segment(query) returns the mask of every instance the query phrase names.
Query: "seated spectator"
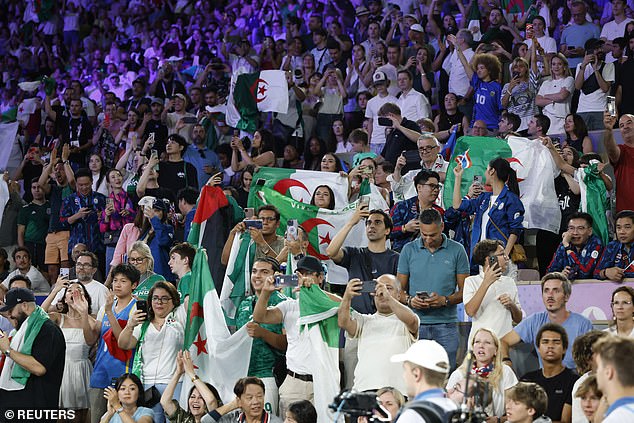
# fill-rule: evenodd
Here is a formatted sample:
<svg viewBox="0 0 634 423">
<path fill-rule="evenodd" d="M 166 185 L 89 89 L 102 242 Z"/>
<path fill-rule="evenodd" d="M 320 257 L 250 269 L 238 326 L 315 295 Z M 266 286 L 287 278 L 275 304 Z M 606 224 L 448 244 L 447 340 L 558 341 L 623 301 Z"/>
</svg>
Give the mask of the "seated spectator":
<svg viewBox="0 0 634 423">
<path fill-rule="evenodd" d="M 488 124 L 483 120 L 480 119 L 473 122 L 469 135 L 473 136 L 477 136 L 484 137 L 491 136 L 491 133 L 489 131 Z"/>
<path fill-rule="evenodd" d="M 31 281 L 31 288 L 35 292 L 49 292 L 51 288 L 45 277 L 41 274 L 39 270 L 31 264 L 31 256 L 29 250 L 24 247 L 18 247 L 13 251 L 12 256 L 17 268 L 8 274 L 0 286 L 0 294 L 9 290 L 9 282 L 13 277 L 18 275 L 25 276 Z"/>
<path fill-rule="evenodd" d="M 506 407 L 505 407 L 507 422 L 512 423 L 550 423 L 551 419 L 543 415 L 547 412 L 548 398 L 544 389 L 538 384 L 527 382 L 520 382 L 506 391 Z"/>
<path fill-rule="evenodd" d="M 288 409 L 286 412 L 286 417 L 285 421 L 291 422 L 302 423 L 317 423 L 317 413 L 314 406 L 310 401 L 304 400 L 300 400 L 290 404 Z M 377 393 L 377 397 L 379 396 Z"/>
<path fill-rule="evenodd" d="M 613 314 L 611 324 L 605 330 L 613 334 L 623 336 L 634 337 L 634 289 L 628 286 L 620 286 L 613 291 L 611 299 L 611 307 Z"/>
<path fill-rule="evenodd" d="M 545 137 L 549 130 L 550 124 L 550 118 L 542 114 L 538 113 L 531 117 L 528 123 L 528 127 L 526 131 L 527 134 L 530 139 Z"/>
<path fill-rule="evenodd" d="M 592 322 L 580 314 L 568 311 L 566 305 L 572 292 L 572 286 L 569 280 L 561 273 L 556 272 L 545 275 L 541 281 L 542 298 L 546 311 L 535 313 L 522 320 L 515 328 L 502 338 L 503 361 L 510 361 L 507 348 L 521 342 L 534 344 L 537 349 L 537 333 L 542 326 L 547 323 L 555 323 L 563 326 L 567 335 L 567 339 L 574 339 L 592 329 Z M 563 363 L 569 369 L 575 368 L 571 349 L 566 347 Z"/>
<path fill-rule="evenodd" d="M 393 275 L 385 274 L 377 278 L 374 296 L 374 301 L 377 312 L 373 314 L 362 314 L 355 312 L 350 313 L 352 298 L 362 296 L 361 290 L 365 288 L 365 283 L 358 279 L 353 279 L 348 282 L 338 313 L 338 319 L 339 327 L 346 330 L 347 338 L 358 338 L 358 361 L 354 373 L 354 382 L 353 389 L 360 392 L 378 389 L 383 386 L 394 386 L 400 390 L 405 390 L 406 386 L 401 374 L 398 370 L 398 365 L 392 365 L 385 367 L 391 355 L 404 353 L 418 338 L 419 317 L 406 306 L 400 303 L 401 290 L 400 283 Z M 379 368 L 383 369 L 377 372 Z"/>
<path fill-rule="evenodd" d="M 335 153 L 325 153 L 322 158 L 320 167 L 320 171 L 325 172 L 336 172 L 340 173 L 344 171 L 343 170 L 342 161 L 333 154 Z"/>
<path fill-rule="evenodd" d="M 521 119 L 516 114 L 506 111 L 502 111 L 499 123 L 498 124 L 498 138 L 505 138 L 510 135 L 517 135 L 517 131 L 521 123 Z"/>
<path fill-rule="evenodd" d="M 572 348 L 572 353 L 575 363 L 577 372 L 580 376 L 573 386 L 572 393 L 572 410 L 571 414 L 573 423 L 588 423 L 584 416 L 584 412 L 580 398 L 576 395 L 580 386 L 588 379 L 593 376 L 593 372 L 597 369 L 593 357 L 592 347 L 596 341 L 608 335 L 606 331 L 591 330 L 575 339 Z"/>
<path fill-rule="evenodd" d="M 634 249 L 631 248 L 634 241 L 634 212 L 630 210 L 624 210 L 617 214 L 615 221 L 616 240 L 610 242 L 605 248 L 594 271 L 594 276 L 599 279 L 605 279 L 618 282 L 623 280 L 623 278 L 634 278 Z"/>
<path fill-rule="evenodd" d="M 458 137 L 462 136 L 469 126 L 469 119 L 458 108 L 458 98 L 455 93 L 449 92 L 444 96 L 444 109 L 434 118 L 434 123 L 439 131 L 434 134 L 441 143 L 445 143 L 456 128 Z M 454 126 L 458 125 L 457 128 Z"/>
<path fill-rule="evenodd" d="M 320 170 L 321 162 L 323 156 L 326 152 L 326 147 L 323 141 L 316 137 L 311 137 L 306 143 L 304 150 L 304 169 L 318 171 Z M 359 129 L 357 129 L 352 131 L 349 137 L 349 140 L 352 146 L 353 151 L 355 151 L 355 140 L 358 137 L 351 135 L 357 131 L 362 131 L 365 133 L 366 147 L 367 145 L 367 133 Z"/>
<path fill-rule="evenodd" d="M 193 126 L 196 121 L 195 115 L 187 112 L 187 96 L 183 93 L 176 93 L 171 98 L 163 110 L 161 117 L 162 122 L 167 126 L 169 135 L 180 135 L 184 140 L 188 140 Z"/>
<path fill-rule="evenodd" d="M 463 300 L 465 307 L 465 312 L 473 319 L 469 339 L 481 328 L 485 328 L 491 331 L 499 339 L 512 330 L 512 325 L 521 322 L 522 314 L 517 288 L 513 279 L 508 276 L 503 276 L 507 273 L 509 260 L 504 251 L 503 244 L 499 241 L 483 240 L 476 245 L 473 255 L 473 262 L 479 266 L 479 275 L 466 277 L 463 293 Z"/>
<path fill-rule="evenodd" d="M 108 386 L 104 392 L 104 397 L 107 401 L 107 411 L 101 418 L 100 423 L 123 423 L 131 421 L 138 423 L 153 423 L 155 415 L 152 409 L 141 406 L 144 402 L 144 389 L 139 377 L 131 373 L 124 373 L 116 379 L 114 387 Z"/>
<path fill-rule="evenodd" d="M 596 364 L 596 373 L 598 389 L 602 391 L 610 406 L 605 413 L 604 423 L 618 423 L 631 420 L 634 416 L 634 412 L 631 408 L 631 398 L 634 394 L 634 372 L 631 363 L 631 359 L 634 355 L 634 339 L 622 337 L 606 337 L 594 343 L 593 348 Z"/>
<path fill-rule="evenodd" d="M 295 145 L 291 144 L 287 144 L 284 148 L 283 153 L 283 161 L 281 167 L 288 169 L 303 169 L 304 163 L 300 156 L 300 155 Z"/>
<path fill-rule="evenodd" d="M 574 371 L 564 366 L 563 361 L 564 354 L 568 347 L 568 337 L 565 329 L 558 324 L 548 323 L 542 326 L 537 333 L 536 340 L 542 365 L 540 369 L 526 374 L 520 379 L 524 382 L 533 382 L 543 387 L 548 396 L 548 406 L 546 415 L 554 421 L 571 422 L 571 408 L 573 384 L 579 378 Z"/>
<path fill-rule="evenodd" d="M 234 135 L 231 141 L 232 152 L 231 163 L 231 167 L 234 173 L 244 169 L 247 165 L 251 165 L 263 167 L 271 167 L 275 166 L 275 145 L 273 135 L 268 129 L 259 129 L 254 133 L 252 143 L 251 156 L 247 151 L 242 140 L 238 137 Z"/>
<path fill-rule="evenodd" d="M 229 403 L 223 405 L 209 412 L 201 419 L 201 423 L 211 423 L 213 422 L 226 423 L 237 421 L 266 421 L 272 423 L 282 423 L 281 419 L 275 415 L 264 409 L 265 384 L 258 377 L 247 377 L 238 380 L 234 387 L 234 394 L 237 396 Z"/>
<path fill-rule="evenodd" d="M 567 231 L 562 234 L 562 241 L 559 245 L 551 262 L 547 269 L 547 272 L 562 272 L 569 280 L 580 279 L 585 279 L 593 277 L 599 258 L 603 249 L 601 241 L 596 235 L 593 235 L 593 218 L 588 213 L 578 212 L 569 217 Z"/>
<path fill-rule="evenodd" d="M 579 387 L 579 388 L 574 395 L 575 399 L 579 399 L 580 401 L 583 412 L 583 416 L 588 420 L 585 421 L 590 422 L 594 421 L 595 415 L 599 407 L 599 404 L 604 394 L 599 389 L 597 383 L 596 376 L 590 375 Z"/>
<path fill-rule="evenodd" d="M 200 423 L 201 419 L 205 414 L 214 410 L 218 407 L 223 405 L 220 397 L 215 387 L 203 381 L 196 373 L 189 351 L 179 351 L 176 360 L 176 369 L 172 378 L 166 388 L 161 397 L 161 404 L 169 421 L 173 423 L 184 422 Z M 173 399 L 176 389 L 180 385 L 183 374 L 192 380 L 193 385 L 187 397 L 187 410 L 183 409 L 177 400 Z"/>
<path fill-rule="evenodd" d="M 505 399 L 504 394 L 506 390 L 517 384 L 517 377 L 511 368 L 503 363 L 499 347 L 499 340 L 497 336 L 489 330 L 484 328 L 480 328 L 474 332 L 470 345 L 470 349 L 473 355 L 473 362 L 471 370 L 467 366 L 471 361 L 471 357 L 465 359 L 462 365 L 451 374 L 447 382 L 448 387 L 453 386 L 466 377 L 468 372 L 473 377 L 478 377 L 489 383 L 490 395 L 492 395 L 492 403 L 485 410 L 488 416 L 501 418 L 504 414 L 505 410 Z"/>
</svg>

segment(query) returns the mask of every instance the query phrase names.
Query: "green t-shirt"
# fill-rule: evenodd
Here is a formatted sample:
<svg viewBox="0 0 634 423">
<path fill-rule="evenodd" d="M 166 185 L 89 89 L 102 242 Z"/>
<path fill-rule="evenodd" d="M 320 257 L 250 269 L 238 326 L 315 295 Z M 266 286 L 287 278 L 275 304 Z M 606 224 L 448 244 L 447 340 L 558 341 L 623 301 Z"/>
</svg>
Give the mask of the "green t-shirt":
<svg viewBox="0 0 634 423">
<path fill-rule="evenodd" d="M 32 202 L 23 206 L 19 213 L 17 224 L 25 226 L 25 241 L 44 245 L 47 234 L 51 213 L 51 208 L 50 204 L 47 200 L 43 205 L 38 205 Z"/>
<path fill-rule="evenodd" d="M 147 300 L 149 293 L 149 291 L 156 282 L 161 281 L 166 281 L 162 275 L 153 273 L 139 284 L 132 294 L 138 298 L 136 299 Z"/>
<path fill-rule="evenodd" d="M 181 278 L 178 284 L 177 288 L 181 301 L 182 303 L 184 299 L 184 298 L 189 295 L 190 290 L 191 276 L 191 271 L 189 271 Z"/>
<path fill-rule="evenodd" d="M 270 346 L 262 338 L 254 338 L 251 352 L 248 376 L 253 376 L 261 378 L 273 377 L 273 368 L 276 358 L 284 354 L 283 352 L 277 350 Z M 252 320 L 253 311 L 257 298 L 254 294 L 244 299 L 238 307 L 236 315 L 236 326 L 238 329 L 245 325 Z M 281 302 L 287 300 L 288 298 L 276 291 L 269 296 L 268 307 L 275 306 Z M 274 333 L 281 334 L 283 326 L 280 322 L 280 324 L 260 324 L 261 327 Z"/>
</svg>

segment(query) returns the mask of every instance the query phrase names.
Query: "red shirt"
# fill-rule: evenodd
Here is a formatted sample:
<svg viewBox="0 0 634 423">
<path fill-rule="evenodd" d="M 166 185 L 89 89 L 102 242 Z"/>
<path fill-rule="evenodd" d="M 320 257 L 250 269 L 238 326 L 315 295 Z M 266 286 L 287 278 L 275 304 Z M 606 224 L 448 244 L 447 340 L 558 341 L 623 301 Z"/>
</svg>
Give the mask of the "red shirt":
<svg viewBox="0 0 634 423">
<path fill-rule="evenodd" d="M 634 180 L 634 147 L 623 144 L 617 145 L 620 150 L 619 162 L 613 164 L 615 172 L 616 182 L 616 209 L 617 213 L 623 210 L 634 210 Z"/>
</svg>

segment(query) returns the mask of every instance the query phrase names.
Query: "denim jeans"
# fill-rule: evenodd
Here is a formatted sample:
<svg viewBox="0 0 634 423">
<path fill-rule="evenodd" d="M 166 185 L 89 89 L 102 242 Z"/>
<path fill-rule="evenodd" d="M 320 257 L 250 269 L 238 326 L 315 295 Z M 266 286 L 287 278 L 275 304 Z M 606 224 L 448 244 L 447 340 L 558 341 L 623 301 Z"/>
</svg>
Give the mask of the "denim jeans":
<svg viewBox="0 0 634 423">
<path fill-rule="evenodd" d="M 451 367 L 450 372 L 456 368 L 456 358 L 459 342 L 459 332 L 457 323 L 441 323 L 437 324 L 420 324 L 419 339 L 433 340 L 439 343 L 446 351 L 449 357 Z"/>
</svg>

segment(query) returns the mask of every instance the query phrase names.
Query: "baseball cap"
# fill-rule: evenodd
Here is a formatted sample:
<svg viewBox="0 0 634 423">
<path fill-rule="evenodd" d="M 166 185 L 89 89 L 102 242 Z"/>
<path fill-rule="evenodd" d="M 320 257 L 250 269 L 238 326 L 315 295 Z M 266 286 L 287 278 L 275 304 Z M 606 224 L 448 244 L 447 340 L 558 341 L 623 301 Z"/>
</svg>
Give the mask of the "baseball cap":
<svg viewBox="0 0 634 423">
<path fill-rule="evenodd" d="M 13 288 L 6 293 L 5 298 L 5 304 L 0 308 L 0 312 L 5 312 L 9 311 L 17 305 L 21 303 L 35 302 L 35 298 L 33 292 L 25 288 Z"/>
<path fill-rule="evenodd" d="M 385 73 L 381 71 L 376 71 L 373 75 L 373 84 L 387 83 L 387 77 Z"/>
<path fill-rule="evenodd" d="M 365 6 L 361 5 L 362 6 L 358 6 L 355 10 L 355 15 L 358 16 L 356 17 L 365 15 L 370 14 L 369 10 Z"/>
<path fill-rule="evenodd" d="M 450 365 L 448 355 L 444 348 L 438 343 L 432 340 L 419 340 L 408 348 L 406 352 L 402 354 L 396 354 L 391 357 L 390 362 L 403 362 L 407 361 L 433 371 L 436 371 L 442 373 L 449 373 Z M 444 367 L 440 365 L 444 363 Z"/>
<path fill-rule="evenodd" d="M 168 211 L 168 207 L 167 202 L 163 199 L 155 199 L 153 203 L 152 208 L 158 210 L 162 210 L 160 211 L 166 212 Z"/>
<path fill-rule="evenodd" d="M 157 104 L 164 105 L 164 100 L 160 98 L 156 97 L 151 97 L 151 104 Z"/>
<path fill-rule="evenodd" d="M 410 30 L 417 32 L 423 33 L 425 32 L 423 28 L 419 23 L 416 23 L 410 26 Z"/>
<path fill-rule="evenodd" d="M 405 13 L 404 18 L 408 17 L 416 21 L 417 22 L 419 22 L 419 20 L 417 16 L 413 14 L 406 14 Z"/>
<path fill-rule="evenodd" d="M 181 93 L 177 93 L 171 98 L 177 98 L 177 97 L 182 99 L 183 101 L 187 102 L 187 99 L 185 95 Z"/>
<path fill-rule="evenodd" d="M 301 258 L 297 263 L 296 270 L 306 270 L 312 272 L 320 273 L 324 271 L 321 262 L 316 258 L 308 255 Z"/>
</svg>

